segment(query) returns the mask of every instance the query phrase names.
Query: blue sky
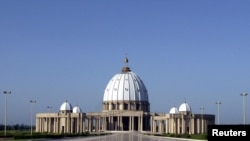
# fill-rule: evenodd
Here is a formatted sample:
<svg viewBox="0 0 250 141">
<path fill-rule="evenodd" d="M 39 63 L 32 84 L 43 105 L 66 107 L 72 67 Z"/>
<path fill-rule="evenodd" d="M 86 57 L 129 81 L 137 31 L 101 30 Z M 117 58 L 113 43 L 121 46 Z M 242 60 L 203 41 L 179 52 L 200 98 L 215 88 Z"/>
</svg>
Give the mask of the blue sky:
<svg viewBox="0 0 250 141">
<path fill-rule="evenodd" d="M 0 91 L 12 91 L 12 94 L 7 96 L 8 124 L 30 124 L 30 115 L 31 107 L 30 100 L 36 100 L 33 109 L 33 113 L 48 112 L 47 106 L 54 107 L 49 111 L 58 112 L 61 104 L 67 99 L 73 106 L 79 105 L 84 112 L 93 112 L 100 111 L 104 90 L 108 82 L 115 74 L 120 72 L 124 64 L 123 60 L 126 55 L 129 59 L 129 66 L 144 82 L 148 90 L 151 107 L 151 111 L 166 113 L 174 106 L 178 106 L 186 100 L 192 108 L 193 113 L 201 113 L 200 107 L 205 107 L 204 113 L 217 115 L 217 108 L 216 101 L 221 101 L 220 110 L 220 124 L 237 124 L 243 122 L 243 98 L 240 93 L 250 93 L 250 7 L 250 1 L 246 0 L 211 0 L 207 1 L 195 0 L 184 1 L 178 0 L 139 0 L 135 1 L 131 0 L 73 0 L 35 0 L 0 0 Z M 0 124 L 4 124 L 4 112 L 5 94 L 0 96 Z M 247 123 L 250 123 L 249 100 L 249 95 L 245 97 L 247 113 Z"/>
</svg>

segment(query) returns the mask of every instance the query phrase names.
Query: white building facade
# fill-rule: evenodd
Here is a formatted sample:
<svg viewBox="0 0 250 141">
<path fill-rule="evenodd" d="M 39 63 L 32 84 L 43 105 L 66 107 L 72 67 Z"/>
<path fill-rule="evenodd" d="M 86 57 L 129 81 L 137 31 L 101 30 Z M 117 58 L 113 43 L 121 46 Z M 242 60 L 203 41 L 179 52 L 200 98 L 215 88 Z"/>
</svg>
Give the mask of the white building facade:
<svg viewBox="0 0 250 141">
<path fill-rule="evenodd" d="M 150 112 L 150 106 L 147 89 L 140 77 L 133 72 L 131 70 L 128 66 L 128 59 L 124 58 L 125 65 L 120 73 L 115 74 L 108 83 L 104 91 L 104 93 L 101 112 L 84 113 L 79 106 L 72 107 L 72 106 L 67 100 L 62 104 L 58 113 L 36 113 L 36 132 L 61 133 L 72 133 L 74 134 L 86 132 L 113 131 L 145 131 L 153 133 L 161 133 L 184 134 L 200 134 L 207 133 L 207 125 L 213 125 L 215 122 L 215 116 L 210 114 L 193 114 L 191 108 L 187 102 L 182 103 L 179 107 L 180 108 L 174 107 L 170 109 L 169 113 L 165 114 Z"/>
</svg>

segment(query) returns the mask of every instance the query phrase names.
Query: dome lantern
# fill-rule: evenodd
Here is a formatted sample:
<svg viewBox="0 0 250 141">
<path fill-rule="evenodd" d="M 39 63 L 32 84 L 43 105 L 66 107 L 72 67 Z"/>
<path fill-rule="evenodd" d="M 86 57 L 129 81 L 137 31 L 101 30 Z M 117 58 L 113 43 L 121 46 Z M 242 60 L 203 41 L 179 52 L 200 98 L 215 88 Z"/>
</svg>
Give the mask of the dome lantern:
<svg viewBox="0 0 250 141">
<path fill-rule="evenodd" d="M 123 74 L 124 73 L 129 72 L 131 71 L 129 67 L 128 66 L 128 58 L 126 56 L 124 60 L 125 65 L 122 69 Z"/>
</svg>

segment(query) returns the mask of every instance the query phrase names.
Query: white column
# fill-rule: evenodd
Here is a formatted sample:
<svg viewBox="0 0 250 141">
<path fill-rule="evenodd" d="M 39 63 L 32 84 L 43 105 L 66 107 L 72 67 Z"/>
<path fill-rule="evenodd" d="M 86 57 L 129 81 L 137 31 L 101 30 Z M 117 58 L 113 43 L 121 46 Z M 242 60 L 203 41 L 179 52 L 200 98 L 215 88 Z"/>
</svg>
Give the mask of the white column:
<svg viewBox="0 0 250 141">
<path fill-rule="evenodd" d="M 141 127 L 141 131 L 143 131 L 143 116 L 141 116 L 141 121 L 140 119 L 141 123 L 140 121 Z"/>
<path fill-rule="evenodd" d="M 168 129 L 169 131 L 168 127 L 169 129 L 168 124 L 168 120 L 170 119 L 166 119 L 165 122 L 165 133 L 167 133 L 169 132 Z"/>
<path fill-rule="evenodd" d="M 129 116 L 129 131 L 133 130 L 132 129 L 132 118 L 133 117 Z"/>
</svg>

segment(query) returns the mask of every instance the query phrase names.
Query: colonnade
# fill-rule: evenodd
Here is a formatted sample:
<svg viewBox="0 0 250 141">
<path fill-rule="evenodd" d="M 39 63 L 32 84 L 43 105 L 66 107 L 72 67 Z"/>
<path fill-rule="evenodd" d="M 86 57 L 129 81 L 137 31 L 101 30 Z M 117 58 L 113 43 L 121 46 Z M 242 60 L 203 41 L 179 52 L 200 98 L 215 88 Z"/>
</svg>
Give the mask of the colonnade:
<svg viewBox="0 0 250 141">
<path fill-rule="evenodd" d="M 74 113 L 60 114 L 62 115 L 55 113 L 44 113 L 42 114 L 37 114 L 36 119 L 36 132 L 40 132 L 57 133 L 80 133 L 87 132 L 100 131 L 101 129 L 101 118 L 89 116 L 85 116 L 87 115 L 83 113 Z"/>
<path fill-rule="evenodd" d="M 213 125 L 214 123 L 214 115 L 202 115 L 202 116 L 198 114 L 196 115 L 194 114 L 186 115 L 179 113 L 181 114 L 171 114 L 161 115 L 151 116 L 151 132 L 154 133 L 162 133 L 181 134 L 203 134 L 207 133 L 207 126 L 209 125 Z"/>
<path fill-rule="evenodd" d="M 143 112 L 139 111 L 128 112 L 128 111 L 121 113 L 123 112 L 115 112 L 111 111 L 113 112 L 91 113 L 40 113 L 36 115 L 36 132 L 60 133 L 79 133 L 88 132 L 111 131 L 138 131 L 149 130 L 150 125 L 149 124 L 149 115 L 144 115 Z"/>
<path fill-rule="evenodd" d="M 61 133 L 78 133 L 89 132 L 112 131 L 149 131 L 152 133 L 161 133 L 184 134 L 200 134 L 207 133 L 207 126 L 214 124 L 214 115 L 186 114 L 179 113 L 177 114 L 163 114 L 149 113 L 141 111 L 107 111 L 109 112 L 79 113 L 40 113 L 36 115 L 36 132 Z"/>
</svg>

